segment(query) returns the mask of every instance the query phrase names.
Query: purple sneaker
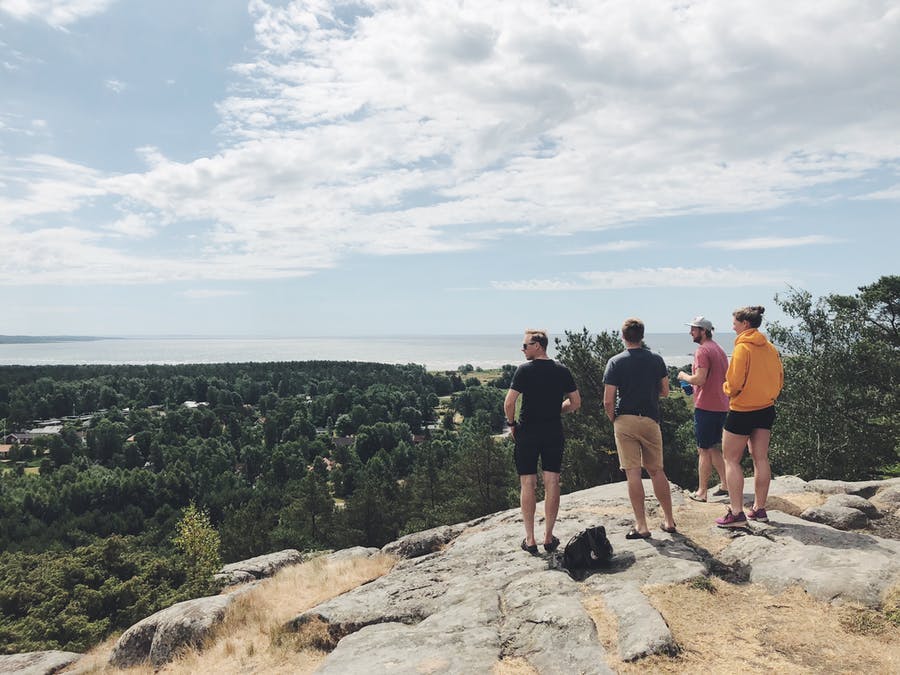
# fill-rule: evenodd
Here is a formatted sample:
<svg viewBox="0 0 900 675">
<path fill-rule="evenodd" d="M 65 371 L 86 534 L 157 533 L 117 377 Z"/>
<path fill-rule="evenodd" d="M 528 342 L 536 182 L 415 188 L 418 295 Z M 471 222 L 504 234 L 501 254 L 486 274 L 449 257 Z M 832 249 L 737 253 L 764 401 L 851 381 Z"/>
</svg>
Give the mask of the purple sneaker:
<svg viewBox="0 0 900 675">
<path fill-rule="evenodd" d="M 738 515 L 734 515 L 729 506 L 729 508 L 725 516 L 716 519 L 716 525 L 723 528 L 730 528 L 747 527 L 747 519 L 742 510 Z"/>
<path fill-rule="evenodd" d="M 755 509 L 751 508 L 748 513 L 747 516 L 748 519 L 760 522 L 768 522 L 767 512 L 766 512 L 765 508 Z"/>
</svg>

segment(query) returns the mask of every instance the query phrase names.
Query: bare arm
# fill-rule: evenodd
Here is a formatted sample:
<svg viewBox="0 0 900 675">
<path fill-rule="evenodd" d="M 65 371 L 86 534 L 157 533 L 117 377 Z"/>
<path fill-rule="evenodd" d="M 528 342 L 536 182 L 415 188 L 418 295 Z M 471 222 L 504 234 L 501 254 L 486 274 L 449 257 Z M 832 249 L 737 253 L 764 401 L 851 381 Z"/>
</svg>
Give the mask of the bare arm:
<svg viewBox="0 0 900 675">
<path fill-rule="evenodd" d="M 615 419 L 615 404 L 617 389 L 615 385 L 606 384 L 604 387 L 604 394 L 603 401 L 605 412 L 612 423 Z"/>
<path fill-rule="evenodd" d="M 581 397 L 579 392 L 576 390 L 567 394 L 567 398 L 562 402 L 561 411 L 562 414 L 573 413 L 581 407 Z"/>
<path fill-rule="evenodd" d="M 680 370 L 677 376 L 678 380 L 687 382 L 692 385 L 702 387 L 705 383 L 708 376 L 708 368 L 698 368 L 692 375 Z"/>
<path fill-rule="evenodd" d="M 660 385 L 660 390 L 659 397 L 664 398 L 668 396 L 670 391 L 669 384 L 668 376 L 664 376 L 666 377 L 661 378 Z"/>
<path fill-rule="evenodd" d="M 504 411 L 506 419 L 509 422 L 515 421 L 515 415 L 516 403 L 521 393 L 513 389 L 509 389 L 504 401 Z M 511 425 L 510 431 L 513 436 L 515 435 L 515 427 Z"/>
</svg>

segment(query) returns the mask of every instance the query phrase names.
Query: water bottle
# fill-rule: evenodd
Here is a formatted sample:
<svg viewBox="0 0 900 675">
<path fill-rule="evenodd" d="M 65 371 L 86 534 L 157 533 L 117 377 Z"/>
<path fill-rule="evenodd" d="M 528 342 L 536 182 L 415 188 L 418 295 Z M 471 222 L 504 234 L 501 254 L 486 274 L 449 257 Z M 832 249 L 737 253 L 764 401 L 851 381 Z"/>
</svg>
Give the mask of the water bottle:
<svg viewBox="0 0 900 675">
<path fill-rule="evenodd" d="M 683 390 L 685 394 L 689 396 L 693 394 L 693 388 L 691 384 L 687 382 L 682 380 L 683 381 L 679 381 L 680 385 Z"/>
</svg>

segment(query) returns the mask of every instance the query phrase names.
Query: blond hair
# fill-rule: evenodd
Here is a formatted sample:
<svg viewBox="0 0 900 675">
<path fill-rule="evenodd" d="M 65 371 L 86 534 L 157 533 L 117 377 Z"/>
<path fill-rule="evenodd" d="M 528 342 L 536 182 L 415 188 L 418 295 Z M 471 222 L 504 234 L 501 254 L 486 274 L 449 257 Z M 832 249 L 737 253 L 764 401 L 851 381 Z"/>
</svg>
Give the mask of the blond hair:
<svg viewBox="0 0 900 675">
<path fill-rule="evenodd" d="M 529 340 L 540 344 L 542 348 L 546 350 L 549 343 L 549 339 L 546 331 L 542 329 L 526 329 L 525 335 L 529 336 Z"/>
</svg>

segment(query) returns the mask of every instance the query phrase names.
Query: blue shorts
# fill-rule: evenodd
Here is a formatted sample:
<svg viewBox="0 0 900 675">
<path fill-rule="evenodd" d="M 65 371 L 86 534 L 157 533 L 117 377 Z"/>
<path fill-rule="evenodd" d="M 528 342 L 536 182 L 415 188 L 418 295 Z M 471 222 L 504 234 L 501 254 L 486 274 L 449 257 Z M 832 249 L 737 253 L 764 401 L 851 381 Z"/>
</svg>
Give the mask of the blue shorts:
<svg viewBox="0 0 900 675">
<path fill-rule="evenodd" d="M 745 436 L 750 436 L 753 429 L 762 429 L 771 430 L 776 416 L 775 405 L 763 409 L 752 411 L 729 411 L 724 429 L 736 435 Z"/>
<path fill-rule="evenodd" d="M 547 472 L 560 473 L 563 453 L 564 438 L 561 425 L 550 425 L 532 424 L 526 424 L 516 428 L 514 457 L 518 475 L 532 475 L 537 473 L 538 458 L 540 458 L 542 470 Z"/>
<path fill-rule="evenodd" d="M 697 447 L 701 449 L 721 449 L 722 433 L 728 412 L 710 411 L 695 408 L 694 412 L 695 436 Z"/>
</svg>

